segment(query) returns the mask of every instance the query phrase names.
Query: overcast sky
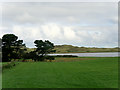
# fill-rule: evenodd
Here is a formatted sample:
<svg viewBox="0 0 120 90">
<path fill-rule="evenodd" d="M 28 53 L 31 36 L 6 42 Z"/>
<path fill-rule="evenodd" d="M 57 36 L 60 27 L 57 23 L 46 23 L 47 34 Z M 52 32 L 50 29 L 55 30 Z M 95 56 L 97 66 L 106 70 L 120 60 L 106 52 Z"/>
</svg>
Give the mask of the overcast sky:
<svg viewBox="0 0 120 90">
<path fill-rule="evenodd" d="M 55 44 L 55 45 L 64 44 L 79 46 L 96 47 L 114 47 L 118 46 L 118 4 L 117 2 L 105 3 L 106 2 L 100 3 L 94 3 L 96 2 L 90 3 L 69 3 L 71 2 L 63 3 L 52 3 L 54 2 L 48 3 L 40 3 L 42 2 L 36 3 L 27 3 L 23 2 L 25 3 L 2 3 L 1 7 L 0 8 L 0 17 L 2 14 L 2 22 L 2 26 L 0 26 L 0 37 L 1 37 L 5 34 L 12 33 L 18 36 L 20 40 L 21 39 L 24 40 L 24 44 L 25 42 L 28 47 L 34 47 L 34 41 L 37 40 L 49 40 Z"/>
</svg>

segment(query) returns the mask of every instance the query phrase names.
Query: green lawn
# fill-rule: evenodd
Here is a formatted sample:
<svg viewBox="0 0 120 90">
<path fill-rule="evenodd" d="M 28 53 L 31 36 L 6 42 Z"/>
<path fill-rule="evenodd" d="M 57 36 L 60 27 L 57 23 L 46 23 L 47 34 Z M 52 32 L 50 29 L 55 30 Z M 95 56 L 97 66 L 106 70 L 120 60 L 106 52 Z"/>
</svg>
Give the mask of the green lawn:
<svg viewBox="0 0 120 90">
<path fill-rule="evenodd" d="M 4 65 L 9 63 L 8 62 L 3 62 L 0 64 Z"/>
<path fill-rule="evenodd" d="M 10 69 L 5 69 L 2 74 L 2 84 L 3 88 L 117 88 L 118 86 L 118 59 L 117 57 L 113 57 L 109 58 L 108 57 L 104 58 L 103 57 L 99 58 L 86 57 L 86 58 L 81 57 L 79 58 L 56 58 L 56 61 L 58 62 L 22 62 Z M 67 61 L 68 59 L 68 63 Z M 66 62 L 63 62 L 64 61 Z"/>
</svg>

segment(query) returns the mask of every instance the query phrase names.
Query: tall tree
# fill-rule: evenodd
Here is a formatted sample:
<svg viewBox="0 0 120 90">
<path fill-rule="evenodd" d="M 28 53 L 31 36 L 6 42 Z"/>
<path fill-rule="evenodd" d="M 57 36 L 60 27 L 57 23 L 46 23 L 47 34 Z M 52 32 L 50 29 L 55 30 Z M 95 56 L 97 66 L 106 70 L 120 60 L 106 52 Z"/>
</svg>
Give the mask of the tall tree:
<svg viewBox="0 0 120 90">
<path fill-rule="evenodd" d="M 23 56 L 25 50 L 26 52 L 26 47 L 24 43 L 23 45 L 23 40 L 19 40 L 15 42 L 13 47 L 14 49 L 14 53 L 18 54 L 17 55 L 17 58 L 22 58 Z"/>
<path fill-rule="evenodd" d="M 0 62 L 2 62 L 2 39 L 0 37 Z"/>
<path fill-rule="evenodd" d="M 54 49 L 54 44 L 47 40 L 44 41 L 40 40 L 35 40 L 35 43 L 34 41 L 36 48 L 37 46 L 36 52 L 39 57 L 39 59 L 37 60 L 43 61 L 45 57 L 48 53 L 54 52 L 56 51 L 52 49 Z"/>
<path fill-rule="evenodd" d="M 22 40 L 18 40 L 17 42 L 18 37 L 13 34 L 5 34 L 4 36 L 3 34 L 2 41 L 2 61 L 5 62 L 9 61 L 13 58 L 17 58 L 18 56 L 19 55 L 15 52 L 18 52 L 20 48 L 20 46 L 23 46 L 22 42 L 23 44 L 23 41 Z"/>
</svg>

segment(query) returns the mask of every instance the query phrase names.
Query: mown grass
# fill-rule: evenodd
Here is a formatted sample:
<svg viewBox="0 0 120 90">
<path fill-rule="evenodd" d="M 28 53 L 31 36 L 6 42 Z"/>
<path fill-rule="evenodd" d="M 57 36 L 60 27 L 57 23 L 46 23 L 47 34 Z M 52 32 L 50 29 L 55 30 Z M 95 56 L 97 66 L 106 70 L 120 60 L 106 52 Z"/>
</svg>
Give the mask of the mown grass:
<svg viewBox="0 0 120 90">
<path fill-rule="evenodd" d="M 113 57 L 109 58 L 108 57 L 104 58 L 105 57 L 97 58 L 88 57 L 84 58 L 83 57 L 82 58 L 55 58 L 57 59 L 55 60 L 59 62 L 22 62 L 13 68 L 4 70 L 2 76 L 2 84 L 3 88 L 117 88 L 118 86 L 118 59 L 117 57 Z M 66 61 L 68 60 L 69 62 Z M 67 62 L 62 62 L 65 61 Z M 71 61 L 69 60 L 71 59 Z M 76 61 L 73 61 L 74 60 Z"/>
</svg>

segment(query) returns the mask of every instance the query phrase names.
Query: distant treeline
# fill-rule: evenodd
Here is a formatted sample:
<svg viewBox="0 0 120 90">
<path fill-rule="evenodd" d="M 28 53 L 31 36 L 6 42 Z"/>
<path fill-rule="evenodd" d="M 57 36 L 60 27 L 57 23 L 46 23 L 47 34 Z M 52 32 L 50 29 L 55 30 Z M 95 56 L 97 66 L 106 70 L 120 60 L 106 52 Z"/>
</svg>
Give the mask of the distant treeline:
<svg viewBox="0 0 120 90">
<path fill-rule="evenodd" d="M 55 45 L 54 49 L 57 51 L 54 53 L 83 53 L 96 52 L 118 52 L 120 48 L 117 47 L 113 48 L 104 48 L 90 47 L 80 47 L 69 45 Z M 27 48 L 28 53 L 29 52 L 34 50 L 37 48 Z"/>
</svg>

